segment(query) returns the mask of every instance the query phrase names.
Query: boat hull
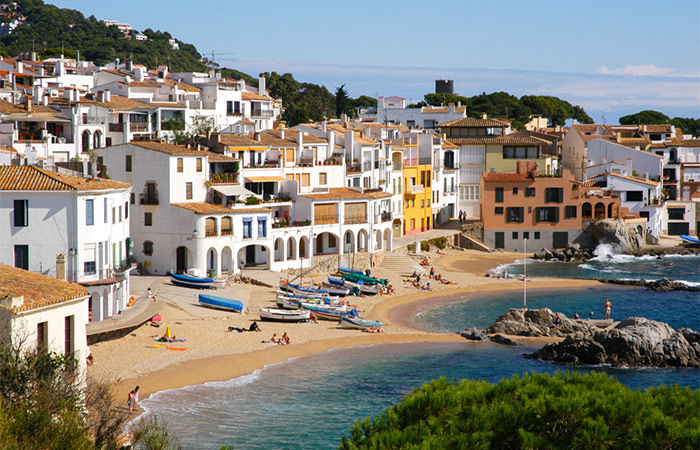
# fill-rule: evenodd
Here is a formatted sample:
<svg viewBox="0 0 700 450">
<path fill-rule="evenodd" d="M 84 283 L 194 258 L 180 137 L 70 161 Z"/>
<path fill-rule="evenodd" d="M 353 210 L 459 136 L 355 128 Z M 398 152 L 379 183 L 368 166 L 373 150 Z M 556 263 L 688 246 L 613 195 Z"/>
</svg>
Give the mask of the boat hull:
<svg viewBox="0 0 700 450">
<path fill-rule="evenodd" d="M 208 289 L 212 288 L 214 283 L 214 279 L 208 278 L 204 278 L 194 277 L 186 275 L 180 275 L 171 273 L 170 275 L 172 283 L 179 286 L 189 287 L 191 288 Z"/>
<path fill-rule="evenodd" d="M 267 321 L 286 322 L 300 322 L 309 320 L 311 312 L 303 310 L 283 310 L 267 308 L 260 308 L 259 312 L 261 320 Z"/>
<path fill-rule="evenodd" d="M 382 322 L 373 320 L 368 320 L 343 316 L 341 316 L 340 321 L 341 327 L 345 328 L 354 329 L 382 328 L 384 324 Z"/>
<path fill-rule="evenodd" d="M 199 297 L 199 303 L 207 307 L 237 312 L 242 312 L 244 308 L 243 303 L 237 300 L 229 299 L 210 295 L 200 294 Z"/>
</svg>

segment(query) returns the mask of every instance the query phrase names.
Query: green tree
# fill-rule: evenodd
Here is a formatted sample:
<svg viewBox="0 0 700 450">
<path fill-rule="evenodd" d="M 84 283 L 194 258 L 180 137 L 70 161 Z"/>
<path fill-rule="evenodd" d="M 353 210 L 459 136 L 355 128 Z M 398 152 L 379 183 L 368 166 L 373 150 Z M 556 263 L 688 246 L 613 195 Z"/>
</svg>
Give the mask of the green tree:
<svg viewBox="0 0 700 450">
<path fill-rule="evenodd" d="M 652 110 L 645 110 L 638 113 L 620 117 L 619 122 L 620 124 L 625 125 L 652 124 L 669 124 L 670 118 L 664 114 L 660 112 Z"/>
<path fill-rule="evenodd" d="M 675 117 L 669 122 L 674 126 L 681 129 L 684 134 L 689 134 L 695 137 L 700 137 L 700 119 Z"/>
<path fill-rule="evenodd" d="M 335 115 L 339 118 L 344 113 L 348 115 L 352 116 L 350 99 L 348 93 L 345 89 L 345 84 L 344 84 L 336 88 L 334 95 L 335 99 Z"/>
<path fill-rule="evenodd" d="M 343 437 L 339 448 L 343 450 L 360 449 L 590 449 L 696 449 L 700 438 L 700 391 L 676 386 L 651 388 L 643 392 L 630 389 L 605 374 L 592 372 L 587 374 L 558 373 L 554 377 L 547 374 L 533 374 L 501 380 L 497 385 L 482 381 L 464 380 L 457 384 L 442 379 L 432 381 L 415 390 L 400 403 L 387 409 L 381 416 L 358 421 L 351 429 L 349 437 Z"/>
</svg>

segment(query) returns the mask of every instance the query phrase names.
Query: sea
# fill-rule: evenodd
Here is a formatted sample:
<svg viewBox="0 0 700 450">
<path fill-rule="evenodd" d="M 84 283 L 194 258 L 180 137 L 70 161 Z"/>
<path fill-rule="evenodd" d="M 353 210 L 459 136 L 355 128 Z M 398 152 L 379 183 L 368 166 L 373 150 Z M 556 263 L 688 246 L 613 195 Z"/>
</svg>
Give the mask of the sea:
<svg viewBox="0 0 700 450">
<path fill-rule="evenodd" d="M 507 347 L 489 343 L 415 343 L 385 344 L 328 351 L 322 354 L 295 359 L 268 366 L 251 374 L 222 382 L 216 382 L 159 392 L 140 402 L 146 413 L 165 421 L 185 449 L 217 449 L 225 443 L 239 449 L 335 449 L 357 420 L 377 415 L 424 383 L 436 378 L 486 380 L 492 382 L 530 372 L 587 371 L 605 372 L 635 390 L 671 383 L 700 389 L 700 369 L 616 368 L 601 366 L 575 368 L 526 359 L 522 355 L 536 351 L 536 346 Z M 532 309 L 546 307 L 569 316 L 576 312 L 583 318 L 602 318 L 602 306 L 606 298 L 612 302 L 612 317 L 617 320 L 636 315 L 667 322 L 674 328 L 685 327 L 700 329 L 700 295 L 696 292 L 682 291 L 659 293 L 642 288 L 604 285 L 600 287 L 557 291 L 533 290 L 527 293 L 527 306 Z M 413 319 L 416 326 L 436 332 L 453 333 L 472 326 L 485 328 L 510 308 L 523 306 L 523 293 L 515 292 L 475 298 L 457 298 L 432 310 L 419 312 Z M 649 259 L 614 255 L 590 263 L 597 275 L 586 278 L 601 278 L 600 273 L 639 279 L 671 278 L 693 283 L 699 282 L 700 257 L 665 257 L 662 265 Z M 566 263 L 542 263 L 541 275 L 564 277 L 572 273 L 581 278 L 582 268 Z M 516 275 L 522 263 L 498 269 Z M 528 263 L 528 276 L 537 276 L 537 263 Z"/>
</svg>

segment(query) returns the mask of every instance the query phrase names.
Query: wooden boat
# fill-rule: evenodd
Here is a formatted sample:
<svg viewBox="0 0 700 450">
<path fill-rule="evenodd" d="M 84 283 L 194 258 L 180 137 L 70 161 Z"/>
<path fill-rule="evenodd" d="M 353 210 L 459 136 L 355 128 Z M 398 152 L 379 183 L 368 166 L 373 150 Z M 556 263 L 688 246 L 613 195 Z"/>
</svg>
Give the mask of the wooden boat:
<svg viewBox="0 0 700 450">
<path fill-rule="evenodd" d="M 227 285 L 227 280 L 226 278 L 223 278 L 219 279 L 215 279 L 213 285 L 214 288 L 218 289 L 222 289 L 226 287 Z"/>
<path fill-rule="evenodd" d="M 176 285 L 195 288 L 203 289 L 207 289 L 212 288 L 214 283 L 214 279 L 210 278 L 204 278 L 196 277 L 188 275 L 183 275 L 172 273 L 170 272 L 171 282 Z"/>
<path fill-rule="evenodd" d="M 326 294 L 318 293 L 313 293 L 301 291 L 296 290 L 291 288 L 285 289 L 277 289 L 277 294 L 280 295 L 286 296 L 303 298 L 312 299 L 320 299 L 327 296 Z"/>
<path fill-rule="evenodd" d="M 328 283 L 334 285 L 340 286 L 344 286 L 345 284 L 345 280 L 341 278 L 336 278 L 329 276 L 328 277 Z"/>
<path fill-rule="evenodd" d="M 304 310 L 308 310 L 320 319 L 335 321 L 339 321 L 341 316 L 347 315 L 352 317 L 357 316 L 358 312 L 354 309 L 346 312 L 327 309 L 323 306 L 319 307 L 308 305 L 304 305 L 303 308 Z"/>
<path fill-rule="evenodd" d="M 328 283 L 323 282 L 316 285 L 320 288 L 324 290 L 330 295 L 335 295 L 340 297 L 344 297 L 350 295 L 351 291 L 348 287 L 344 287 L 332 285 Z"/>
<path fill-rule="evenodd" d="M 364 285 L 372 285 L 379 284 L 386 285 L 389 281 L 386 279 L 380 279 L 362 274 L 352 273 L 348 273 L 340 272 L 344 280 L 357 283 L 361 281 Z"/>
<path fill-rule="evenodd" d="M 260 308 L 259 312 L 261 320 L 269 321 L 288 322 L 300 322 L 309 320 L 311 312 L 303 310 L 290 310 L 267 308 Z"/>
<path fill-rule="evenodd" d="M 281 282 L 279 289 L 287 292 L 297 296 L 309 298 L 317 298 L 325 296 L 330 296 L 327 290 L 314 287 L 310 287 L 302 286 L 284 282 Z"/>
<path fill-rule="evenodd" d="M 700 245 L 700 240 L 696 237 L 691 236 L 687 235 L 679 235 L 680 239 L 689 244 Z"/>
<path fill-rule="evenodd" d="M 372 320 L 368 320 L 362 319 L 358 317 L 354 317 L 341 316 L 340 321 L 341 327 L 345 328 L 356 329 L 379 328 L 383 327 L 383 323 L 380 321 Z"/>
<path fill-rule="evenodd" d="M 363 274 L 364 276 L 364 272 L 360 270 L 342 267 L 339 266 L 338 268 L 338 272 L 343 273 L 350 273 Z"/>
<path fill-rule="evenodd" d="M 377 295 L 380 290 L 380 286 L 375 284 L 376 285 L 354 284 L 347 283 L 346 285 L 351 286 L 356 289 L 360 293 L 367 295 Z"/>
<path fill-rule="evenodd" d="M 199 298 L 199 303 L 205 306 L 229 311 L 242 312 L 244 308 L 244 304 L 241 301 L 216 296 L 205 294 L 201 294 L 197 297 Z"/>
</svg>

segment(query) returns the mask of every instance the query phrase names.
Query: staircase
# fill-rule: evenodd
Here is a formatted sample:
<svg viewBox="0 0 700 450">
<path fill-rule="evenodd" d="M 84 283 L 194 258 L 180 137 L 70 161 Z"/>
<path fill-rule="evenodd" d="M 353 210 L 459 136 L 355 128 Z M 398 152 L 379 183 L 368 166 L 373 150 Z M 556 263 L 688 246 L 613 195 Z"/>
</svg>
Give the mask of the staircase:
<svg viewBox="0 0 700 450">
<path fill-rule="evenodd" d="M 388 270 L 402 274 L 409 274 L 416 270 L 415 266 L 419 267 L 419 263 L 411 257 L 405 254 L 395 253 L 389 253 L 384 258 L 380 266 L 383 269 Z"/>
</svg>

